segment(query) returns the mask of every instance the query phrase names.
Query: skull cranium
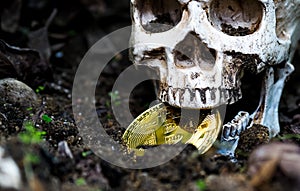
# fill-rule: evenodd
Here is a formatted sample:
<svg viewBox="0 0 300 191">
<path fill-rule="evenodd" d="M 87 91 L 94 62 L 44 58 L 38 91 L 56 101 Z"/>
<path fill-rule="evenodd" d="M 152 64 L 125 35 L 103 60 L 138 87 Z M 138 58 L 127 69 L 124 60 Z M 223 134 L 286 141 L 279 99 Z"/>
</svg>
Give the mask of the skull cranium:
<svg viewBox="0 0 300 191">
<path fill-rule="evenodd" d="M 241 98 L 241 78 L 245 69 L 249 69 L 255 73 L 266 72 L 260 104 L 257 110 L 250 117 L 254 123 L 259 123 L 270 128 L 270 135 L 275 136 L 279 131 L 279 126 L 277 112 L 279 102 L 285 79 L 293 70 L 293 66 L 290 64 L 298 37 L 297 30 L 300 13 L 300 0 L 295 0 L 131 0 L 133 26 L 131 39 L 132 47 L 132 59 L 136 65 L 142 64 L 158 69 L 160 76 L 160 87 L 158 95 L 160 100 L 176 107 L 198 109 L 210 109 L 221 105 L 234 103 Z M 225 135 L 230 124 L 223 128 L 223 141 L 236 140 L 236 136 L 229 137 Z M 275 117 L 267 117 L 273 116 L 275 111 Z"/>
</svg>

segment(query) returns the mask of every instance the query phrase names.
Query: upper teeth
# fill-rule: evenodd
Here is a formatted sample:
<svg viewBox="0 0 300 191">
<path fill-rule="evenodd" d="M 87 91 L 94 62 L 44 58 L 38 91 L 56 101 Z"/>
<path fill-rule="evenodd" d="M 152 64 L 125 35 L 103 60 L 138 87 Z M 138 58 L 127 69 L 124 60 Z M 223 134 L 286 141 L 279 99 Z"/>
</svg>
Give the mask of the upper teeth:
<svg viewBox="0 0 300 191">
<path fill-rule="evenodd" d="M 241 91 L 238 87 L 238 89 L 224 89 L 220 88 L 190 89 L 184 89 L 169 87 L 166 88 L 160 91 L 160 95 L 159 96 L 162 102 L 166 102 L 170 104 L 171 105 L 183 108 L 196 108 L 200 109 L 209 108 L 213 108 L 223 104 L 230 104 L 236 102 L 241 96 Z M 201 103 L 201 105 L 198 104 Z"/>
</svg>

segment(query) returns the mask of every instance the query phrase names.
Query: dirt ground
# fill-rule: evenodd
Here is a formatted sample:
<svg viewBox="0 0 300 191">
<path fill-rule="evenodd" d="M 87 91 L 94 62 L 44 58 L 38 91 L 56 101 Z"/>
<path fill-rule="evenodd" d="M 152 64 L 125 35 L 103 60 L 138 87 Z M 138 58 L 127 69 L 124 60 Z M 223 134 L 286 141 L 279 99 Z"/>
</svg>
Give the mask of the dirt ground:
<svg viewBox="0 0 300 191">
<path fill-rule="evenodd" d="M 300 60 L 300 51 L 296 52 L 293 62 L 296 69 L 287 82 L 281 101 L 279 111 L 281 130 L 279 135 L 270 140 L 265 136 L 263 128 L 253 128 L 242 135 L 235 161 L 223 156 L 216 154 L 217 142 L 205 155 L 200 155 L 194 146 L 189 145 L 177 156 L 165 164 L 152 168 L 136 170 L 127 169 L 115 166 L 97 156 L 85 143 L 75 122 L 72 109 L 73 104 L 71 97 L 73 81 L 78 65 L 86 52 L 96 41 L 113 31 L 131 24 L 129 2 L 125 0 L 68 0 L 64 1 L 36 0 L 15 0 L 1 2 L 0 10 L 2 15 L 0 37 L 7 45 L 0 43 L 0 78 L 16 78 L 29 86 L 34 90 L 37 98 L 24 101 L 14 100 L 3 92 L 0 98 L 0 146 L 5 149 L 5 156 L 11 156 L 20 169 L 22 178 L 22 185 L 21 189 L 2 188 L 0 183 L 0 190 L 31 190 L 35 191 L 70 190 L 87 191 L 114 190 L 118 191 L 179 190 L 212 190 L 220 191 L 239 190 L 244 191 L 295 190 L 300 187 L 300 169 L 299 165 L 300 153 L 300 69 L 297 65 Z M 129 60 L 128 50 L 118 54 L 106 67 L 100 77 L 96 88 L 95 103 L 97 114 L 107 134 L 116 141 L 121 142 L 121 138 L 125 130 L 115 118 L 111 107 L 112 87 L 119 74 L 132 64 Z M 260 89 L 256 88 L 261 78 L 246 73 L 243 83 L 243 99 L 227 108 L 225 121 L 230 119 L 242 108 L 252 112 L 258 104 Z M 129 100 L 131 112 L 135 117 L 148 108 L 150 103 L 156 100 L 153 81 L 145 81 L 135 88 Z M 24 51 L 18 52 L 9 46 L 32 49 L 36 52 Z M 43 132 L 40 140 L 35 141 L 33 137 L 39 132 Z M 20 66 L 10 62 L 11 57 L 15 57 L 15 61 L 24 65 Z M 81 84 L 83 90 L 88 81 L 83 79 Z M 28 130 L 32 125 L 35 130 L 28 135 Z M 24 139 L 24 134 L 29 136 L 29 142 Z M 149 160 L 155 160 L 155 156 L 150 156 Z M 166 151 L 163 155 L 168 153 L 168 145 Z M 34 53 L 39 52 L 39 57 Z M 54 16 L 51 21 L 52 12 Z"/>
</svg>

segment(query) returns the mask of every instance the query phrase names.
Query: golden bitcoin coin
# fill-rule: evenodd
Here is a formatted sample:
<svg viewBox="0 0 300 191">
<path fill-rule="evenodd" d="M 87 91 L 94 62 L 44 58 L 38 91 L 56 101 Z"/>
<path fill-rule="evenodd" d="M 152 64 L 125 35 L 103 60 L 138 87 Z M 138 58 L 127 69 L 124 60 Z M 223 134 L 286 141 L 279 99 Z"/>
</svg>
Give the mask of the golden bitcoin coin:
<svg viewBox="0 0 300 191">
<path fill-rule="evenodd" d="M 165 144 L 175 144 L 179 142 L 192 144 L 196 146 L 202 154 L 211 147 L 217 137 L 221 127 L 221 121 L 219 112 L 217 111 L 213 114 L 204 112 L 199 116 L 199 111 L 187 112 L 183 114 L 181 110 L 161 103 L 150 108 L 141 114 L 130 124 L 122 137 L 129 149 L 134 150 L 137 155 L 144 155 L 144 148 Z"/>
<path fill-rule="evenodd" d="M 221 129 L 221 125 L 222 125 L 221 119 L 219 111 L 216 111 L 215 114 L 207 115 L 195 131 L 191 138 L 185 143 L 188 143 L 193 144 L 199 150 L 201 154 L 205 153 L 213 144 L 216 140 Z"/>
</svg>

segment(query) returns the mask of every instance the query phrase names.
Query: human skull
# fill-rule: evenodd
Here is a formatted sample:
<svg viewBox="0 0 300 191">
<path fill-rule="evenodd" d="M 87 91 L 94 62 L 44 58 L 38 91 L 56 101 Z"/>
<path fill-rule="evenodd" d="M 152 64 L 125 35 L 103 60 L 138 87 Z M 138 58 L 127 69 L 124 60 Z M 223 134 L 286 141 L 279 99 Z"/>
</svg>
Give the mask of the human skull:
<svg viewBox="0 0 300 191">
<path fill-rule="evenodd" d="M 175 106 L 186 108 L 210 108 L 226 103 L 233 103 L 241 97 L 240 86 L 240 80 L 243 68 L 248 67 L 260 72 L 267 66 L 284 62 L 288 60 L 290 51 L 291 37 L 295 28 L 295 16 L 300 12 L 296 5 L 300 2 L 263 0 L 205 0 L 201 1 L 173 0 L 132 0 L 133 24 L 132 43 L 134 60 L 136 64 L 145 64 L 159 69 L 161 81 L 159 96 L 161 100 Z M 169 47 L 162 46 L 165 42 Z"/>
<path fill-rule="evenodd" d="M 269 103 L 271 99 L 279 102 L 283 85 L 278 83 L 271 77 L 277 70 L 279 78 L 283 81 L 293 68 L 290 64 L 298 38 L 297 30 L 300 13 L 300 0 L 131 0 L 132 18 L 133 24 L 131 40 L 132 46 L 131 54 L 133 62 L 138 65 L 145 65 L 158 69 L 160 76 L 160 86 L 158 96 L 162 102 L 166 102 L 176 107 L 198 109 L 214 108 L 220 105 L 234 103 L 241 98 L 241 80 L 244 69 L 248 69 L 255 73 L 266 71 L 264 93 L 259 110 L 252 115 L 261 118 L 256 122 L 266 125 L 271 125 L 264 121 L 268 112 L 277 112 L 278 103 Z M 270 132 L 272 136 L 278 133 L 277 117 L 274 122 L 276 127 Z M 284 65 L 285 70 L 272 69 L 280 65 Z M 275 95 L 275 100 L 269 97 Z M 271 105 L 273 110 L 267 109 Z"/>
</svg>

